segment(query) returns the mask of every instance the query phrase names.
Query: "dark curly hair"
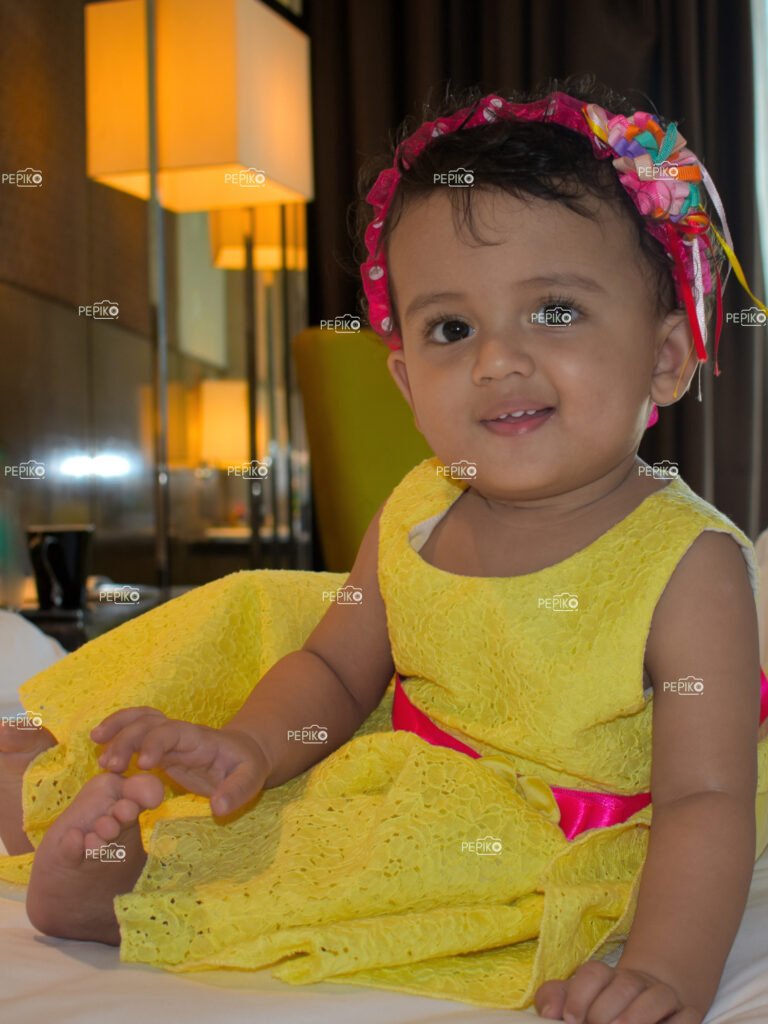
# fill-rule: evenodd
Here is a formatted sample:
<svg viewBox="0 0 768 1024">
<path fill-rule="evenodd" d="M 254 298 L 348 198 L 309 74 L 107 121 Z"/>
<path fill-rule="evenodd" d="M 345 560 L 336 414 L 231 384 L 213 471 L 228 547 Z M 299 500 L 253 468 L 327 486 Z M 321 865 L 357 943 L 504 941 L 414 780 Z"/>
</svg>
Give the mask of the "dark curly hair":
<svg viewBox="0 0 768 1024">
<path fill-rule="evenodd" d="M 528 122 L 502 118 L 494 122 L 441 135 L 429 143 L 407 168 L 400 155 L 395 166 L 401 176 L 380 234 L 380 243 L 386 254 L 389 239 L 407 204 L 444 186 L 435 183 L 434 174 L 460 168 L 475 172 L 475 187 L 449 189 L 456 228 L 460 211 L 476 241 L 492 245 L 476 233 L 472 219 L 472 196 L 475 189 L 498 189 L 518 198 L 534 197 L 559 202 L 580 215 L 594 220 L 594 210 L 578 200 L 589 194 L 612 204 L 635 224 L 639 248 L 655 288 L 657 314 L 662 316 L 677 307 L 671 259 L 658 241 L 646 229 L 644 219 L 621 184 L 610 160 L 596 160 L 588 138 L 555 123 Z M 375 213 L 365 198 L 380 172 L 394 164 L 396 147 L 423 122 L 449 116 L 461 109 L 474 106 L 485 94 L 477 85 L 453 95 L 448 89 L 442 102 L 434 107 L 425 103 L 421 120 L 408 116 L 398 128 L 389 153 L 365 161 L 358 174 L 357 197 L 348 209 L 348 226 L 353 239 L 356 270 L 367 257 L 364 234 Z M 515 102 L 531 102 L 545 97 L 554 91 L 562 91 L 585 102 L 598 104 L 613 114 L 631 115 L 639 108 L 589 74 L 552 80 L 528 93 L 517 92 L 507 97 Z M 368 304 L 360 282 L 356 300 L 363 315 L 368 320 Z M 714 291 L 704 298 L 707 321 L 713 311 Z M 390 288 L 394 328 L 403 336 Z M 725 258 L 716 243 L 713 248 L 719 269 Z M 669 122 L 652 110 L 663 131 Z M 707 196 L 702 196 L 704 209 L 708 211 Z"/>
</svg>

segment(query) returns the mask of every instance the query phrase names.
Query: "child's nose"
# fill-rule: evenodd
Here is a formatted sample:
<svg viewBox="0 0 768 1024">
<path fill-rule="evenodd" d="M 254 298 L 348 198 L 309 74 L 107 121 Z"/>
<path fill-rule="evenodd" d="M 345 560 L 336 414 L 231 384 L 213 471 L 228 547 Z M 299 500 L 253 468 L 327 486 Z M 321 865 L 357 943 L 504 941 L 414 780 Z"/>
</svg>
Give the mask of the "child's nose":
<svg viewBox="0 0 768 1024">
<path fill-rule="evenodd" d="M 535 369 L 535 362 L 528 343 L 519 331 L 509 330 L 503 331 L 494 331 L 477 340 L 474 372 L 478 382 L 483 379 L 500 379 L 511 373 L 518 373 L 529 377 Z"/>
</svg>

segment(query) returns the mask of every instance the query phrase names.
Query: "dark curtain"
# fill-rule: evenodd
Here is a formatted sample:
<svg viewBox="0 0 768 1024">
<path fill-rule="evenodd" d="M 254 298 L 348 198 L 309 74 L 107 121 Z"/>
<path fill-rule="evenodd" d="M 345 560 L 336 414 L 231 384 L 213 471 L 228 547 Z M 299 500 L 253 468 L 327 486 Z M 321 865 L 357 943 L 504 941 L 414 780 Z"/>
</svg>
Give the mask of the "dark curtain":
<svg viewBox="0 0 768 1024">
<path fill-rule="evenodd" d="M 551 78 L 591 71 L 642 109 L 655 109 L 678 122 L 682 135 L 710 172 L 724 203 L 737 252 L 753 292 L 765 300 L 758 250 L 754 165 L 752 45 L 749 0 L 417 0 L 308 0 L 306 23 L 312 44 L 316 199 L 309 207 L 310 322 L 355 311 L 358 282 L 349 271 L 352 249 L 346 217 L 361 162 L 387 148 L 393 130 L 406 115 L 420 115 L 423 102 L 440 98 L 447 82 L 458 89 L 477 83 L 487 92 L 531 88 Z M 768 371 L 754 349 L 764 343 L 765 329 L 724 325 L 720 345 L 720 378 L 712 378 L 714 327 L 708 343 L 709 359 L 700 372 L 703 402 L 697 401 L 698 373 L 686 397 L 662 411 L 659 423 L 648 431 L 639 451 L 648 463 L 667 458 L 677 462 L 685 480 L 753 537 L 768 524 L 768 473 L 761 473 L 761 451 L 768 451 L 767 424 L 760 414 L 768 391 Z M 732 274 L 724 298 L 725 313 L 753 305 Z M 760 374 L 757 403 L 752 396 L 755 372 Z"/>
</svg>

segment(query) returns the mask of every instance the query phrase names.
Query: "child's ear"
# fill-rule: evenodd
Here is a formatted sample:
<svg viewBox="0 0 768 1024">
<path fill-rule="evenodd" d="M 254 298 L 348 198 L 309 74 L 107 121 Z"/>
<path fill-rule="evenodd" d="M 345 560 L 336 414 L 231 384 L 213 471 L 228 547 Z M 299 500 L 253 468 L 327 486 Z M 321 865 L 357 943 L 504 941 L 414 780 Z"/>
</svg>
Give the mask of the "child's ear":
<svg viewBox="0 0 768 1024">
<path fill-rule="evenodd" d="M 396 350 L 392 350 L 387 359 L 387 366 L 390 373 L 413 413 L 414 419 L 417 429 L 421 430 L 416 412 L 407 372 L 404 350 L 401 348 Z"/>
<path fill-rule="evenodd" d="M 667 406 L 675 403 L 687 392 L 697 368 L 698 362 L 689 321 L 685 310 L 675 309 L 665 316 L 661 322 L 657 332 L 655 347 L 656 358 L 652 373 L 650 398 L 659 406 Z"/>
</svg>

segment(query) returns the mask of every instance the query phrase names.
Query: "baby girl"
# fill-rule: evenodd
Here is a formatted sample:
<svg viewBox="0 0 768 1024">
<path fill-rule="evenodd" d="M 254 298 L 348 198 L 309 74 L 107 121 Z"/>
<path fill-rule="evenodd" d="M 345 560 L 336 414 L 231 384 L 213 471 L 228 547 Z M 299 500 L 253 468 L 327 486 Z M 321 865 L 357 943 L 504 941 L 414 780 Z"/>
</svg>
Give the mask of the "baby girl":
<svg viewBox="0 0 768 1024">
<path fill-rule="evenodd" d="M 331 603 L 230 714 L 212 681 L 198 715 L 176 716 L 171 696 L 157 668 L 149 689 L 132 689 L 130 678 L 89 712 L 89 741 L 103 748 L 96 769 L 32 842 L 22 827 L 32 822 L 32 782 L 21 785 L 63 732 L 3 729 L 1 748 L 3 838 L 11 855 L 33 857 L 26 907 L 33 926 L 50 935 L 121 945 L 121 957 L 182 969 L 275 964 L 282 956 L 311 953 L 314 976 L 285 970 L 286 980 L 320 977 L 504 1007 L 534 1006 L 544 1017 L 574 1024 L 700 1024 L 716 991 L 744 909 L 755 859 L 767 844 L 768 740 L 761 729 L 756 572 L 751 540 L 687 486 L 675 468 L 649 467 L 636 453 L 657 407 L 669 407 L 687 391 L 698 363 L 706 359 L 706 322 L 719 288 L 722 252 L 735 261 L 707 214 L 705 187 L 714 187 L 674 126 L 599 91 L 592 81 L 564 87 L 521 104 L 475 93 L 454 100 L 404 140 L 369 194 L 362 271 L 370 323 L 391 348 L 387 366 L 435 456 L 414 467 L 377 511 L 344 584 L 361 597 Z M 166 622 L 190 624 L 205 599 L 201 590 L 166 606 Z M 139 824 L 176 800 L 188 801 L 151 838 Z M 250 837 L 248 871 L 215 853 Z M 205 815 L 189 816 L 189 798 L 168 794 L 168 782 L 209 800 Z M 280 574 L 239 574 L 239 587 L 278 586 Z M 90 679 L 101 665 L 105 689 L 111 688 L 106 649 L 89 661 Z M 319 742 L 296 742 L 296 731 L 319 727 Z M 93 853 L 111 846 L 124 852 L 109 863 Z"/>
</svg>

